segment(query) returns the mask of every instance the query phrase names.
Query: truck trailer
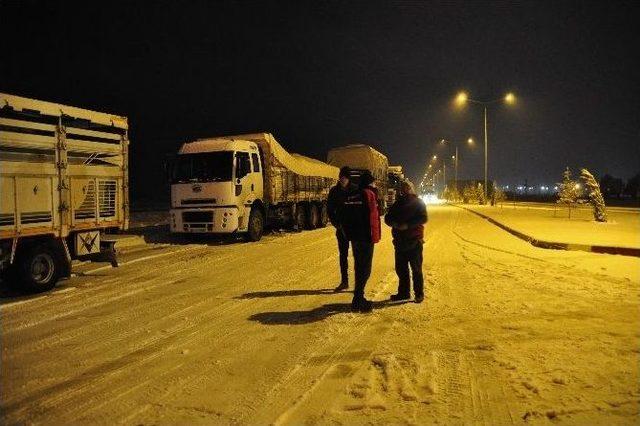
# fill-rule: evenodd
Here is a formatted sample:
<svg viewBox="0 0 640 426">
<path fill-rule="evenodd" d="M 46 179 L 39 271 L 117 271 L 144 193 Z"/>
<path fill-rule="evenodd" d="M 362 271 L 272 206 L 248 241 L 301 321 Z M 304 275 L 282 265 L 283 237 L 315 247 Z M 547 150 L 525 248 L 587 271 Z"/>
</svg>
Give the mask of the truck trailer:
<svg viewBox="0 0 640 426">
<path fill-rule="evenodd" d="M 328 152 L 327 163 L 337 167 L 349 166 L 352 174 L 351 181 L 357 184 L 360 176 L 364 170 L 369 170 L 375 179 L 378 190 L 378 203 L 381 214 L 385 212 L 387 207 L 388 167 L 388 160 L 386 156 L 368 145 L 362 144 L 352 144 L 346 146 L 334 148 Z"/>
<path fill-rule="evenodd" d="M 388 166 L 388 177 L 387 200 L 387 205 L 390 206 L 396 201 L 398 194 L 400 190 L 400 185 L 404 179 L 404 175 L 402 166 L 398 165 L 394 166 Z"/>
<path fill-rule="evenodd" d="M 108 231 L 127 229 L 129 220 L 128 179 L 128 123 L 126 117 L 0 93 L 0 271 L 5 282 L 20 283 L 29 291 L 39 292 L 53 288 L 60 277 L 70 277 L 72 259 L 104 254 L 115 263 L 114 242 L 104 237 Z"/>
<path fill-rule="evenodd" d="M 327 200 L 329 190 L 337 181 L 339 169 L 323 162 L 300 155 L 288 153 L 270 133 L 256 133 L 200 139 L 183 144 L 171 168 L 171 195 L 170 228 L 173 233 L 241 234 L 249 241 L 261 240 L 265 226 L 290 226 L 298 230 L 325 227 L 328 221 Z"/>
</svg>

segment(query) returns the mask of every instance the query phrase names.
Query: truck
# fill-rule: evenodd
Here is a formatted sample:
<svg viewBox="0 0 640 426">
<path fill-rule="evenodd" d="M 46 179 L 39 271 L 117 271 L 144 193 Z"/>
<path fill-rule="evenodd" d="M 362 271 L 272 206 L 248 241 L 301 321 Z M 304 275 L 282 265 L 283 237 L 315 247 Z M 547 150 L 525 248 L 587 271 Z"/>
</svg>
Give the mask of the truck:
<svg viewBox="0 0 640 426">
<path fill-rule="evenodd" d="M 370 171 L 375 179 L 378 190 L 378 203 L 381 214 L 386 211 L 387 203 L 388 171 L 388 160 L 386 156 L 368 145 L 362 144 L 352 144 L 347 146 L 337 147 L 332 149 L 328 152 L 327 163 L 334 166 L 339 167 L 348 166 L 351 170 L 351 181 L 357 184 L 363 171 L 367 170 Z"/>
<path fill-rule="evenodd" d="M 387 204 L 388 206 L 392 205 L 395 201 L 398 193 L 400 189 L 400 184 L 404 179 L 404 175 L 402 166 L 398 165 L 394 166 L 389 166 L 388 171 L 388 175 Z"/>
<path fill-rule="evenodd" d="M 297 154 L 290 154 L 280 145 L 271 133 L 255 133 L 200 139 L 185 143 L 181 147 L 171 167 L 171 195 L 170 230 L 174 233 L 237 234 L 250 241 L 260 241 L 266 226 L 285 226 L 299 230 L 325 227 L 328 221 L 327 199 L 330 188 L 337 182 L 339 169 L 317 160 Z"/>
<path fill-rule="evenodd" d="M 71 260 L 103 256 L 115 264 L 114 241 L 107 234 L 127 229 L 129 221 L 128 168 L 128 121 L 126 117 L 17 96 L 0 93 L 0 270 L 3 282 L 18 283 L 27 291 L 40 292 L 53 288 L 59 279 L 71 276 Z"/>
</svg>

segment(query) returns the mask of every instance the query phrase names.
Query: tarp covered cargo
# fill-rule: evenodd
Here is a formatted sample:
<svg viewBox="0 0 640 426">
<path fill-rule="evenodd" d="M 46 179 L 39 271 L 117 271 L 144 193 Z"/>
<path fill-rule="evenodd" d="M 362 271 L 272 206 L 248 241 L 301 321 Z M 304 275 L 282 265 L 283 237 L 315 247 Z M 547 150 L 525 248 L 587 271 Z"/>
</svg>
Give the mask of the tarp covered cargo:
<svg viewBox="0 0 640 426">
<path fill-rule="evenodd" d="M 384 188 L 386 185 L 388 169 L 388 161 L 387 157 L 370 146 L 362 144 L 354 144 L 331 149 L 328 154 L 327 162 L 332 165 L 338 167 L 348 166 L 354 170 L 369 170 L 378 182 L 378 185 Z"/>
<path fill-rule="evenodd" d="M 370 146 L 362 144 L 353 144 L 342 147 L 334 148 L 329 151 L 327 161 L 330 164 L 337 167 L 348 166 L 355 169 L 366 169 L 375 174 L 375 170 L 385 169 L 389 166 L 387 157 Z"/>
<path fill-rule="evenodd" d="M 231 136 L 227 137 L 233 139 L 248 140 L 256 143 L 263 151 L 265 158 L 277 161 L 282 166 L 294 173 L 302 176 L 317 177 L 323 177 L 337 180 L 339 169 L 321 161 L 298 154 L 290 154 L 282 147 L 270 133 L 256 133 L 254 134 L 246 134 Z"/>
</svg>

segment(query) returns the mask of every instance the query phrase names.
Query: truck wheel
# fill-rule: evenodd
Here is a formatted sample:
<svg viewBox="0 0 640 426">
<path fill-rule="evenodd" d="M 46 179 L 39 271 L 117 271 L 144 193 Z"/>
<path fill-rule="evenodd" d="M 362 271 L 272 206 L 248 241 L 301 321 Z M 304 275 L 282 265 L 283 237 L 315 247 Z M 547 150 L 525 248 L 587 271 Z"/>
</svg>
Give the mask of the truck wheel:
<svg viewBox="0 0 640 426">
<path fill-rule="evenodd" d="M 46 245 L 36 245 L 25 252 L 24 256 L 17 260 L 19 264 L 19 277 L 21 282 L 25 289 L 31 292 L 43 292 L 52 289 L 60 277 L 61 273 L 61 264 L 55 251 Z"/>
<path fill-rule="evenodd" d="M 257 209 L 252 209 L 250 213 L 248 227 L 248 231 L 245 238 L 249 241 L 259 241 L 262 237 L 264 230 L 264 221 L 262 213 Z"/>
<path fill-rule="evenodd" d="M 303 205 L 298 205 L 296 211 L 294 226 L 296 230 L 301 231 L 305 228 L 306 223 L 306 219 L 305 208 Z"/>
<path fill-rule="evenodd" d="M 319 226 L 320 216 L 319 218 L 320 214 L 318 207 L 314 202 L 309 205 L 308 212 L 307 229 L 314 229 L 318 227 Z"/>
<path fill-rule="evenodd" d="M 329 220 L 328 213 L 328 209 L 327 204 L 323 202 L 321 205 L 320 212 L 320 216 L 319 227 L 323 228 L 324 227 L 326 226 Z"/>
</svg>

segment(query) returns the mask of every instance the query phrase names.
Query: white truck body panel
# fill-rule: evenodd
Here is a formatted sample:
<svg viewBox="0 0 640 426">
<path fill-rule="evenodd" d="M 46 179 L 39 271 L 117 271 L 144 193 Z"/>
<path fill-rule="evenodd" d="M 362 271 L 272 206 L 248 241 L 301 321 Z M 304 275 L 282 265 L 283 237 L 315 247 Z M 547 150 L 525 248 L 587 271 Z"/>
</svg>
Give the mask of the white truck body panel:
<svg viewBox="0 0 640 426">
<path fill-rule="evenodd" d="M 124 117 L 0 93 L 0 147 L 2 154 L 0 161 L 0 238 L 4 240 L 39 235 L 47 235 L 64 238 L 74 231 L 110 228 L 127 229 L 129 220 L 128 199 L 128 123 Z"/>
</svg>

